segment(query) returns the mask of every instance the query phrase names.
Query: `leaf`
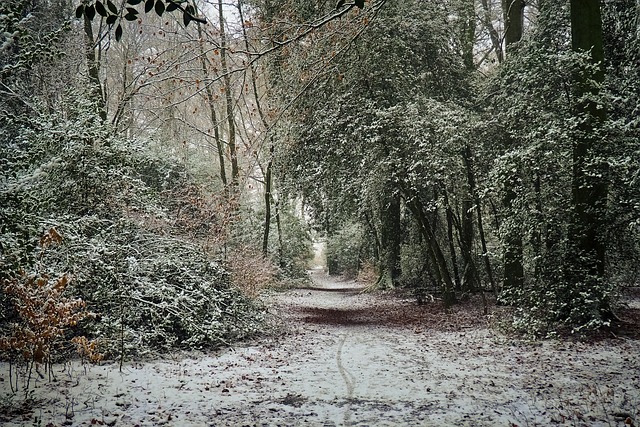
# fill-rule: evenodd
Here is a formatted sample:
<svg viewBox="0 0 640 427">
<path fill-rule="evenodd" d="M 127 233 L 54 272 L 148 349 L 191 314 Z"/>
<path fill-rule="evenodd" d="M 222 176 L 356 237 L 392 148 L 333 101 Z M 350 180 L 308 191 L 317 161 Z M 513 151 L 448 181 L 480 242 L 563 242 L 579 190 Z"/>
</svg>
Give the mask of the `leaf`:
<svg viewBox="0 0 640 427">
<path fill-rule="evenodd" d="M 120 38 L 121 40 L 123 34 L 123 30 L 121 24 L 119 24 L 116 28 L 115 33 L 115 37 L 116 41 L 120 41 Z"/>
<path fill-rule="evenodd" d="M 183 14 L 183 22 L 186 28 L 191 21 L 192 19 L 192 16 L 185 10 Z"/>
<path fill-rule="evenodd" d="M 84 4 L 80 4 L 76 9 L 75 14 L 76 18 L 81 18 L 84 12 L 85 7 Z"/>
<path fill-rule="evenodd" d="M 363 9 L 365 6 L 365 0 L 355 0 L 354 3 L 358 8 Z"/>
<path fill-rule="evenodd" d="M 162 0 L 157 0 L 157 2 L 155 4 L 155 11 L 158 16 L 162 16 L 165 10 L 165 6 Z"/>
<path fill-rule="evenodd" d="M 116 22 L 118 17 L 115 15 L 109 15 L 106 19 L 106 21 L 107 25 L 112 26 Z"/>
<path fill-rule="evenodd" d="M 85 7 L 85 12 L 84 10 L 85 15 L 89 20 L 93 20 L 93 17 L 94 19 L 96 13 L 93 5 L 88 5 L 90 6 Z"/>
<path fill-rule="evenodd" d="M 114 14 L 116 15 L 118 14 L 118 10 L 114 3 L 110 0 L 107 0 L 107 6 L 109 10 L 110 11 Z"/>
<path fill-rule="evenodd" d="M 137 15 L 129 13 L 127 13 L 124 17 L 125 20 L 130 21 L 135 21 L 138 17 Z"/>
<path fill-rule="evenodd" d="M 178 9 L 178 4 L 172 1 L 168 1 L 166 9 L 167 12 L 172 12 L 177 9 Z"/>
<path fill-rule="evenodd" d="M 149 13 L 154 7 L 154 0 L 146 0 L 145 3 L 145 13 Z"/>
<path fill-rule="evenodd" d="M 97 13 L 101 16 L 106 17 L 107 15 L 107 11 L 102 2 L 98 1 L 96 1 L 95 4 L 95 9 Z"/>
<path fill-rule="evenodd" d="M 141 0 L 127 0 L 127 3 L 131 5 L 136 5 L 141 3 L 143 1 Z"/>
</svg>

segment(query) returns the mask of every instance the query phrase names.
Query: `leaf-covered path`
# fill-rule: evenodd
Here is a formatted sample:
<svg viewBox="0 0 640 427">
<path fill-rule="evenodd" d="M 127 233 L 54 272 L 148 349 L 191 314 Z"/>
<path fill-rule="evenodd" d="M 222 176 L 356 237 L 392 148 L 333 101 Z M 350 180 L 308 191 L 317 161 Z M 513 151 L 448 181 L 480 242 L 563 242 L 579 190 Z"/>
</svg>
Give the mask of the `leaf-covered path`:
<svg viewBox="0 0 640 427">
<path fill-rule="evenodd" d="M 626 416 L 637 417 L 640 411 L 640 342 L 629 339 L 606 340 L 595 343 L 553 342 L 529 344 L 507 338 L 487 327 L 487 320 L 472 303 L 444 315 L 438 303 L 417 306 L 413 300 L 394 295 L 363 293 L 358 285 L 329 278 L 317 271 L 313 274 L 314 286 L 270 295 L 276 315 L 289 331 L 283 335 L 211 355 L 195 355 L 177 360 L 127 364 L 120 374 L 117 364 L 88 367 L 86 372 L 76 364 L 58 373 L 58 383 L 38 383 L 35 395 L 41 402 L 36 412 L 23 418 L 3 415 L 8 426 L 31 424 L 34 415 L 53 425 L 186 426 L 295 425 L 326 426 L 356 425 L 361 426 L 437 426 L 446 425 L 493 426 L 574 425 L 596 426 L 622 425 Z M 3 364 L 0 376 L 7 376 Z"/>
</svg>

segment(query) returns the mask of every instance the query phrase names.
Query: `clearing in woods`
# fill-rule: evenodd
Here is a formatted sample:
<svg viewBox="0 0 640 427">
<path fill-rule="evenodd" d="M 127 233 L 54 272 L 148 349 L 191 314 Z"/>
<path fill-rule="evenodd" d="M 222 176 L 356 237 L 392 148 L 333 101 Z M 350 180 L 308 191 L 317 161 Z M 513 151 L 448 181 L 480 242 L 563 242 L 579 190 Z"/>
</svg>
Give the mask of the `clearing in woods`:
<svg viewBox="0 0 640 427">
<path fill-rule="evenodd" d="M 38 379 L 33 396 L 37 403 L 34 412 L 6 409 L 0 420 L 6 426 L 31 425 L 37 416 L 42 425 L 190 426 L 293 425 L 326 426 L 533 426 L 538 425 L 613 426 L 636 420 L 640 413 L 640 342 L 635 337 L 603 339 L 592 342 L 549 341 L 530 343 L 504 336 L 487 325 L 490 317 L 483 316 L 480 304 L 469 302 L 444 314 L 438 302 L 418 306 L 413 299 L 396 294 L 363 293 L 359 284 L 328 277 L 320 270 L 313 270 L 311 287 L 274 293 L 267 297 L 287 333 L 213 354 L 192 354 L 171 360 L 126 364 L 122 374 L 116 364 L 82 367 L 78 362 L 56 367 L 58 382 L 50 383 Z M 8 388 L 7 364 L 0 365 L 0 387 Z M 628 309 L 637 314 L 638 306 Z"/>
</svg>

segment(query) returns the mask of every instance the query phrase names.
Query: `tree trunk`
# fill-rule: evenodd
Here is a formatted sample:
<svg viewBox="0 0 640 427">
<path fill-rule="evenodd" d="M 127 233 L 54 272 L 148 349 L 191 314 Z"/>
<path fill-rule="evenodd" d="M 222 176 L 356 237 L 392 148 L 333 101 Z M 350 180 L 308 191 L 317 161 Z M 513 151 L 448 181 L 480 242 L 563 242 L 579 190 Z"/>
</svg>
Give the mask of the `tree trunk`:
<svg viewBox="0 0 640 427">
<path fill-rule="evenodd" d="M 505 19 L 505 48 L 508 52 L 510 45 L 511 45 L 520 41 L 523 33 L 524 15 L 524 7 L 525 5 L 524 0 L 503 0 L 503 11 Z"/>
<path fill-rule="evenodd" d="M 271 203 L 273 199 L 273 186 L 272 177 L 273 161 L 275 150 L 275 144 L 272 136 L 269 134 L 269 143 L 268 158 L 266 168 L 264 175 L 265 185 L 264 199 L 265 205 L 265 213 L 262 248 L 263 256 L 267 257 L 271 222 Z M 247 57 L 247 61 L 250 65 L 249 70 L 251 73 L 250 79 L 251 81 L 254 99 L 264 132 L 269 133 L 269 124 L 263 110 L 256 82 L 257 78 L 254 64 L 250 55 L 251 50 L 247 33 L 246 28 L 243 24 L 242 30 Z M 237 5 L 240 21 L 245 23 L 242 8 L 242 1 L 239 0 Z"/>
<path fill-rule="evenodd" d="M 200 63 L 205 83 L 205 89 L 210 118 L 214 134 L 214 138 L 218 154 L 218 158 L 220 170 L 220 177 L 222 184 L 226 189 L 227 186 L 226 169 L 224 155 L 224 150 L 222 141 L 219 130 L 219 122 L 217 116 L 215 105 L 215 100 L 211 86 L 211 84 L 207 82 L 209 74 L 203 43 L 203 34 L 201 24 L 197 23 L 199 40 L 200 58 Z"/>
<path fill-rule="evenodd" d="M 458 292 L 462 290 L 458 266 L 458 262 L 456 254 L 454 237 L 453 234 L 453 214 L 452 209 L 450 205 L 448 195 L 446 190 L 444 193 L 444 200 L 446 207 L 447 230 L 447 234 L 452 265 L 453 269 L 455 288 Z"/>
<path fill-rule="evenodd" d="M 469 71 L 475 70 L 474 57 L 474 49 L 476 34 L 476 20 L 474 0 L 467 0 L 462 5 L 461 16 L 462 14 L 462 34 L 461 38 L 462 42 L 462 52 L 464 67 Z"/>
<path fill-rule="evenodd" d="M 481 0 L 483 8 L 484 14 L 483 19 L 485 27 L 486 27 L 490 37 L 493 49 L 495 51 L 498 63 L 503 63 L 504 57 L 502 47 L 501 39 L 498 33 L 493 24 L 493 20 L 491 14 L 491 9 L 490 4 L 488 0 Z"/>
<path fill-rule="evenodd" d="M 225 22 L 223 10 L 223 0 L 218 0 L 220 35 L 220 50 L 221 68 L 224 85 L 225 99 L 228 128 L 228 143 L 231 166 L 231 185 L 232 189 L 231 193 L 235 196 L 239 186 L 239 174 L 238 157 L 236 143 L 236 135 L 234 111 L 234 106 L 231 87 L 231 82 L 227 60 L 227 52 L 228 46 L 225 29 Z"/>
<path fill-rule="evenodd" d="M 265 190 L 264 194 L 265 210 L 265 215 L 263 235 L 263 241 L 262 250 L 265 257 L 268 255 L 268 248 L 271 220 L 271 212 L 272 190 L 272 166 L 275 147 L 271 141 L 269 151 L 269 157 L 265 174 Z"/>
<path fill-rule="evenodd" d="M 520 231 L 512 226 L 506 229 L 504 239 L 504 268 L 503 289 L 518 289 L 523 287 L 524 283 L 523 252 L 523 243 Z M 523 31 L 524 9 L 524 0 L 503 0 L 503 9 L 505 17 L 505 48 L 508 54 L 513 45 L 521 40 Z M 511 216 L 516 212 L 513 205 L 517 198 L 516 188 L 518 180 L 517 167 L 510 168 L 504 181 L 504 192 L 503 203 L 506 214 Z M 516 139 L 507 133 L 505 137 L 507 150 L 516 144 Z"/>
<path fill-rule="evenodd" d="M 460 243 L 462 259 L 462 267 L 461 290 L 466 291 L 473 291 L 479 288 L 479 281 L 477 276 L 477 272 L 473 258 L 473 201 L 468 199 L 462 201 L 462 223 L 460 233 Z"/>
<path fill-rule="evenodd" d="M 86 62 L 90 84 L 90 91 L 99 116 L 102 121 L 106 123 L 107 115 L 104 92 L 99 77 L 99 63 L 96 57 L 95 46 L 95 40 L 93 32 L 92 22 L 85 14 L 83 24 L 84 24 L 85 44 L 85 54 Z"/>
<path fill-rule="evenodd" d="M 463 160 L 466 170 L 470 194 L 475 204 L 475 208 L 477 215 L 478 229 L 482 250 L 482 254 L 488 279 L 490 283 L 491 289 L 495 296 L 497 296 L 497 290 L 490 261 L 488 257 L 488 252 L 484 230 L 481 203 L 480 197 L 478 196 L 476 188 L 475 174 L 473 168 L 473 154 L 469 145 L 467 143 L 463 154 Z M 467 225 L 468 228 L 471 225 Z"/>
<path fill-rule="evenodd" d="M 604 278 L 606 249 L 604 230 L 606 226 L 606 217 L 608 189 L 607 181 L 608 169 L 604 153 L 604 143 L 597 134 L 597 130 L 606 118 L 605 109 L 596 101 L 600 85 L 604 80 L 604 58 L 600 0 L 571 0 L 571 25 L 572 49 L 577 52 L 590 52 L 593 66 L 576 72 L 574 76 L 575 115 L 580 118 L 573 147 L 572 207 L 573 213 L 569 234 L 569 244 L 570 252 L 568 270 L 569 279 L 575 284 L 584 284 L 587 290 L 591 290 Z M 608 302 L 600 301 L 600 311 L 609 311 Z"/>
</svg>

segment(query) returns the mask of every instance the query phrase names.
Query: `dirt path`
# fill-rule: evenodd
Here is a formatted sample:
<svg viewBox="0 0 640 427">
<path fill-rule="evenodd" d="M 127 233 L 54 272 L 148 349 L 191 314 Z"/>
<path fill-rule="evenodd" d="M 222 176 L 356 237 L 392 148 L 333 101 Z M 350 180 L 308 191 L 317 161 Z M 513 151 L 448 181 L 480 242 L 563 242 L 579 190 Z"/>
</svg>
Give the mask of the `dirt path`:
<svg viewBox="0 0 640 427">
<path fill-rule="evenodd" d="M 606 340 L 591 344 L 548 341 L 531 345 L 506 338 L 486 326 L 487 319 L 474 305 L 462 306 L 445 316 L 437 303 L 418 306 L 411 300 L 389 295 L 363 293 L 357 284 L 329 279 L 317 271 L 313 273 L 314 286 L 269 295 L 277 314 L 289 328 L 288 334 L 212 355 L 199 355 L 172 361 L 128 364 L 122 374 L 115 365 L 84 367 L 73 364 L 59 369 L 57 383 L 38 382 L 34 396 L 42 400 L 39 410 L 23 419 L 5 416 L 5 426 L 31 425 L 36 415 L 45 425 L 190 426 L 240 426 L 244 425 L 377 426 L 545 426 L 553 424 L 576 426 L 623 426 L 625 417 L 640 417 L 640 342 L 629 339 Z M 0 377 L 6 377 L 6 365 L 0 365 Z"/>
</svg>

